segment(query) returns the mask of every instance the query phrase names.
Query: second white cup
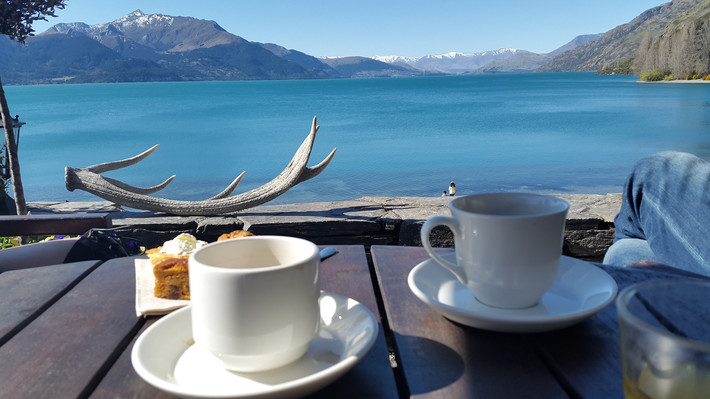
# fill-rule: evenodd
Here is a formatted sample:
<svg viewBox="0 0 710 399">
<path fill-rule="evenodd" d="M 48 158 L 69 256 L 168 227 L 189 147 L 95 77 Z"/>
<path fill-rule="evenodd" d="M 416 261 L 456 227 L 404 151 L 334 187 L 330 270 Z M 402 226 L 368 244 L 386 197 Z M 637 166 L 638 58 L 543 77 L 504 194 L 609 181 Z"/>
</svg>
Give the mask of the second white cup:
<svg viewBox="0 0 710 399">
<path fill-rule="evenodd" d="M 459 197 L 448 203 L 453 217 L 437 216 L 426 221 L 421 230 L 422 244 L 432 258 L 455 275 L 461 283 L 468 287 L 479 301 L 490 306 L 504 308 L 524 308 L 536 305 L 555 280 L 562 248 L 566 218 L 569 206 L 566 201 L 552 196 L 523 193 L 493 193 Z M 445 259 L 433 250 L 429 238 L 431 230 L 438 225 L 448 226 L 453 232 L 457 264 Z"/>
<path fill-rule="evenodd" d="M 189 272 L 192 314 L 193 337 L 196 345 L 200 345 L 219 358 L 227 369 L 245 372 L 257 372 L 284 366 L 296 360 L 304 354 L 318 331 L 320 323 L 318 276 L 320 259 L 318 246 L 308 241 L 292 237 L 276 236 L 255 236 L 215 242 L 198 249 L 189 257 Z"/>
</svg>

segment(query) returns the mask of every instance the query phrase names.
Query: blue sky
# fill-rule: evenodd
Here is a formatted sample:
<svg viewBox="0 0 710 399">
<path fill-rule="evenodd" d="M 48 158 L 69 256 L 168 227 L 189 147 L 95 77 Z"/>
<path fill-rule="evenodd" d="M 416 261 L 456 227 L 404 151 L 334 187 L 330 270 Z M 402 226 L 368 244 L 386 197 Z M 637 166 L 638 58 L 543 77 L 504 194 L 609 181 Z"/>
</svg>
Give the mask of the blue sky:
<svg viewBox="0 0 710 399">
<path fill-rule="evenodd" d="M 598 0 L 590 1 L 568 0 L 513 0 L 505 1 L 445 0 L 356 0 L 350 1 L 324 0 L 66 0 L 67 8 L 57 11 L 58 17 L 35 23 L 36 34 L 57 23 L 64 22 L 106 23 L 117 19 L 137 9 L 149 14 L 153 13 L 213 20 L 228 31 L 251 41 L 274 43 L 315 56 L 384 55 L 398 55 L 418 58 L 422 56 L 450 52 L 478 52 L 503 48 L 514 48 L 543 53 L 554 50 L 581 34 L 602 33 L 631 20 L 647 9 L 665 3 L 660 0 Z"/>
</svg>

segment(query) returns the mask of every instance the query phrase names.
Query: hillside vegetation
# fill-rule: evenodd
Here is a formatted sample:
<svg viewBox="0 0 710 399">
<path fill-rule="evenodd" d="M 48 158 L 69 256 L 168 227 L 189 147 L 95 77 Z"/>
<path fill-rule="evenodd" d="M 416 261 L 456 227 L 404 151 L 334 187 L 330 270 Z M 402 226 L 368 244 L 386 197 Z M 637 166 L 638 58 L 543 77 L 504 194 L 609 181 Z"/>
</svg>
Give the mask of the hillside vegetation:
<svg viewBox="0 0 710 399">
<path fill-rule="evenodd" d="M 665 76 L 671 75 L 678 79 L 686 79 L 695 76 L 705 76 L 710 74 L 710 0 L 705 0 L 698 6 L 674 19 L 658 36 L 646 35 L 641 43 L 633 64 L 633 70 L 641 72 L 648 71 L 658 71 Z"/>
<path fill-rule="evenodd" d="M 634 62 L 641 44 L 659 36 L 678 18 L 693 12 L 694 9 L 699 8 L 701 3 L 707 3 L 700 0 L 674 0 L 646 11 L 628 23 L 619 26 L 605 33 L 601 38 L 562 54 L 552 60 L 541 68 L 540 71 L 600 71 L 604 69 L 618 73 L 627 73 L 640 74 L 641 71 Z M 710 42 L 706 41 L 699 46 L 706 50 L 710 49 Z M 628 64 L 626 69 L 618 69 L 624 64 Z"/>
</svg>

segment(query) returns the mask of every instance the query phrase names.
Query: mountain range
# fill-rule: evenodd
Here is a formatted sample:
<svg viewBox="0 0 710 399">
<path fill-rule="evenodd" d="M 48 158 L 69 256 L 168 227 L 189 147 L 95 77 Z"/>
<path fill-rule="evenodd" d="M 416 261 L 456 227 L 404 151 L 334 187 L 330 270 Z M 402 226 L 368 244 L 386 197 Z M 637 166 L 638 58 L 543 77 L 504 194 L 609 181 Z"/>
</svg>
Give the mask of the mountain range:
<svg viewBox="0 0 710 399">
<path fill-rule="evenodd" d="M 475 53 L 454 52 L 441 55 L 432 55 L 416 59 L 400 57 L 369 57 L 357 56 L 333 58 L 318 58 L 271 43 L 250 42 L 225 30 L 215 22 L 187 17 L 177 17 L 155 14 L 145 14 L 138 10 L 106 24 L 88 25 L 80 22 L 57 24 L 41 34 L 29 38 L 24 46 L 14 42 L 5 37 L 0 37 L 0 68 L 4 84 L 73 83 L 143 81 L 285 79 L 356 78 L 429 75 L 474 72 L 491 64 L 496 72 L 532 71 L 553 55 L 537 55 L 523 50 L 505 49 Z M 524 60 L 513 67 L 502 60 Z M 579 38 L 570 43 L 583 43 Z M 533 63 L 529 62 L 530 57 L 537 57 Z M 576 47 L 569 43 L 565 48 Z"/>
<path fill-rule="evenodd" d="M 701 53 L 709 46 L 706 25 L 710 0 L 675 0 L 644 12 L 630 22 L 603 34 L 581 35 L 553 52 L 542 54 L 516 49 L 502 49 L 477 53 L 454 52 L 427 56 L 417 59 L 395 56 L 319 58 L 275 44 L 252 42 L 226 31 L 215 22 L 188 17 L 176 17 L 157 14 L 145 14 L 138 10 L 109 23 L 92 25 L 82 23 L 58 24 L 38 35 L 28 39 L 26 45 L 21 45 L 4 36 L 0 37 L 0 76 L 5 84 L 73 83 L 102 82 L 205 80 L 304 79 L 435 75 L 439 74 L 553 71 L 597 71 L 612 66 L 612 72 L 620 72 L 619 65 L 627 65 L 626 73 L 639 73 L 633 68 L 647 68 L 657 62 L 656 52 L 679 46 L 680 41 L 695 41 L 694 46 L 684 46 L 684 56 L 699 51 L 693 58 L 700 69 L 704 59 Z M 673 32 L 667 30 L 680 25 L 690 32 L 668 41 Z M 634 61 L 642 43 L 642 57 Z"/>
</svg>

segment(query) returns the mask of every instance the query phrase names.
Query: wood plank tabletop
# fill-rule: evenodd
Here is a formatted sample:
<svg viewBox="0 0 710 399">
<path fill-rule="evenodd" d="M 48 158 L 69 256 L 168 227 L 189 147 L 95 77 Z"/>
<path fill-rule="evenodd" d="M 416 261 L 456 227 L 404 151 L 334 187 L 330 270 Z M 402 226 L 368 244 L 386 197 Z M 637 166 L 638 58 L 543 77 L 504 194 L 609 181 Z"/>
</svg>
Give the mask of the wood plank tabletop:
<svg viewBox="0 0 710 399">
<path fill-rule="evenodd" d="M 360 398 L 364 397 L 375 398 L 392 398 L 398 395 L 393 373 L 389 361 L 389 355 L 383 329 L 380 328 L 376 342 L 365 358 L 343 377 L 312 396 L 314 398 Z M 339 253 L 322 262 L 320 272 L 321 289 L 353 298 L 370 309 L 379 321 L 380 317 L 371 277 L 364 248 L 358 245 L 335 246 Z M 167 398 L 173 397 L 158 390 L 144 382 L 134 371 L 130 359 L 130 355 L 135 339 L 140 334 L 136 334 L 125 350 L 120 355 L 92 393 L 91 397 L 101 398 L 106 397 Z M 133 264 L 125 264 L 130 258 L 122 258 L 109 261 L 103 266 L 121 269 L 130 269 L 133 278 Z M 159 318 L 150 317 L 139 333 Z"/>
<path fill-rule="evenodd" d="M 135 338 L 160 317 L 141 318 L 135 315 L 135 277 L 134 258 L 118 258 L 106 262 L 93 269 L 98 262 L 82 262 L 6 272 L 0 275 L 0 335 L 0 382 L 3 397 L 13 398 L 40 397 L 105 397 L 166 398 L 171 396 L 151 387 L 136 374 L 131 364 L 130 355 Z M 343 398 L 390 398 L 399 396 L 389 358 L 389 351 L 385 338 L 384 329 L 380 328 L 375 344 L 366 357 L 342 378 L 312 396 L 316 398 L 336 397 Z M 321 264 L 320 279 L 321 289 L 353 298 L 369 308 L 377 319 L 381 320 L 371 275 L 364 247 L 357 245 L 336 246 L 338 253 Z"/>
<path fill-rule="evenodd" d="M 104 263 L 94 270 L 25 327 L 0 347 L 0 381 L 3 397 L 80 397 L 91 391 L 96 382 L 95 378 L 107 364 L 111 364 L 116 350 L 127 336 L 133 336 L 140 321 L 135 315 L 134 304 L 135 280 L 122 268 L 113 268 Z M 42 274 L 42 269 L 24 269 Z M 32 286 L 24 286 L 28 290 L 32 291 Z"/>
<path fill-rule="evenodd" d="M 6 271 L 0 274 L 0 345 L 4 344 L 12 335 L 26 326 L 82 279 L 100 262 L 97 261 L 86 261 L 32 269 Z"/>
<path fill-rule="evenodd" d="M 350 372 L 329 386 L 314 394 L 311 398 L 389 398 L 406 397 L 429 398 L 460 398 L 523 397 L 567 398 L 621 397 L 622 393 L 616 308 L 612 305 L 574 326 L 550 332 L 523 334 L 491 332 L 460 325 L 443 317 L 414 296 L 407 285 L 407 277 L 412 268 L 429 257 L 422 247 L 372 246 L 371 251 L 373 264 L 369 264 L 364 247 L 359 245 L 335 246 L 339 253 L 321 263 L 320 276 L 321 289 L 355 299 L 370 309 L 381 325 L 374 347 Z M 141 318 L 135 315 L 135 258 L 117 258 L 101 264 L 93 261 L 0 272 L 0 382 L 2 397 L 97 397 L 168 398 L 173 397 L 149 386 L 133 371 L 130 356 L 135 339 L 160 317 Z M 598 265 L 615 279 L 620 290 L 633 283 L 651 279 L 688 277 L 667 267 L 621 268 Z"/>
<path fill-rule="evenodd" d="M 610 397 L 623 397 L 617 310 L 613 302 L 611 305 L 587 320 L 566 329 L 540 334 L 529 334 L 529 338 L 537 347 L 551 369 L 576 397 L 587 398 Z M 605 271 L 616 281 L 619 291 L 635 283 L 658 279 L 705 278 L 699 275 L 668 267 L 652 267 L 647 269 L 634 267 L 618 267 L 606 265 L 596 265 Z"/>
<path fill-rule="evenodd" d="M 407 277 L 412 268 L 429 257 L 424 249 L 419 247 L 373 246 L 371 250 L 387 316 L 387 322 L 392 331 L 400 371 L 406 381 L 411 397 L 424 398 L 447 398 L 536 397 L 555 398 L 577 397 L 581 398 L 622 397 L 620 362 L 616 310 L 613 304 L 595 315 L 573 326 L 552 332 L 522 334 L 487 331 L 462 325 L 448 320 L 419 300 L 408 287 Z M 666 270 L 644 270 L 598 265 L 615 279 L 620 290 L 633 283 L 650 279 L 684 277 Z M 443 254 L 452 249 L 441 249 Z"/>
<path fill-rule="evenodd" d="M 382 293 L 389 325 L 393 333 L 401 369 L 404 373 L 412 397 L 441 398 L 491 398 L 526 397 L 534 393 L 537 397 L 554 398 L 567 397 L 535 353 L 535 347 L 518 334 L 503 334 L 470 328 L 449 321 L 430 309 L 409 290 L 407 282 L 408 271 L 429 257 L 423 248 L 382 246 L 373 246 L 371 251 Z"/>
</svg>

